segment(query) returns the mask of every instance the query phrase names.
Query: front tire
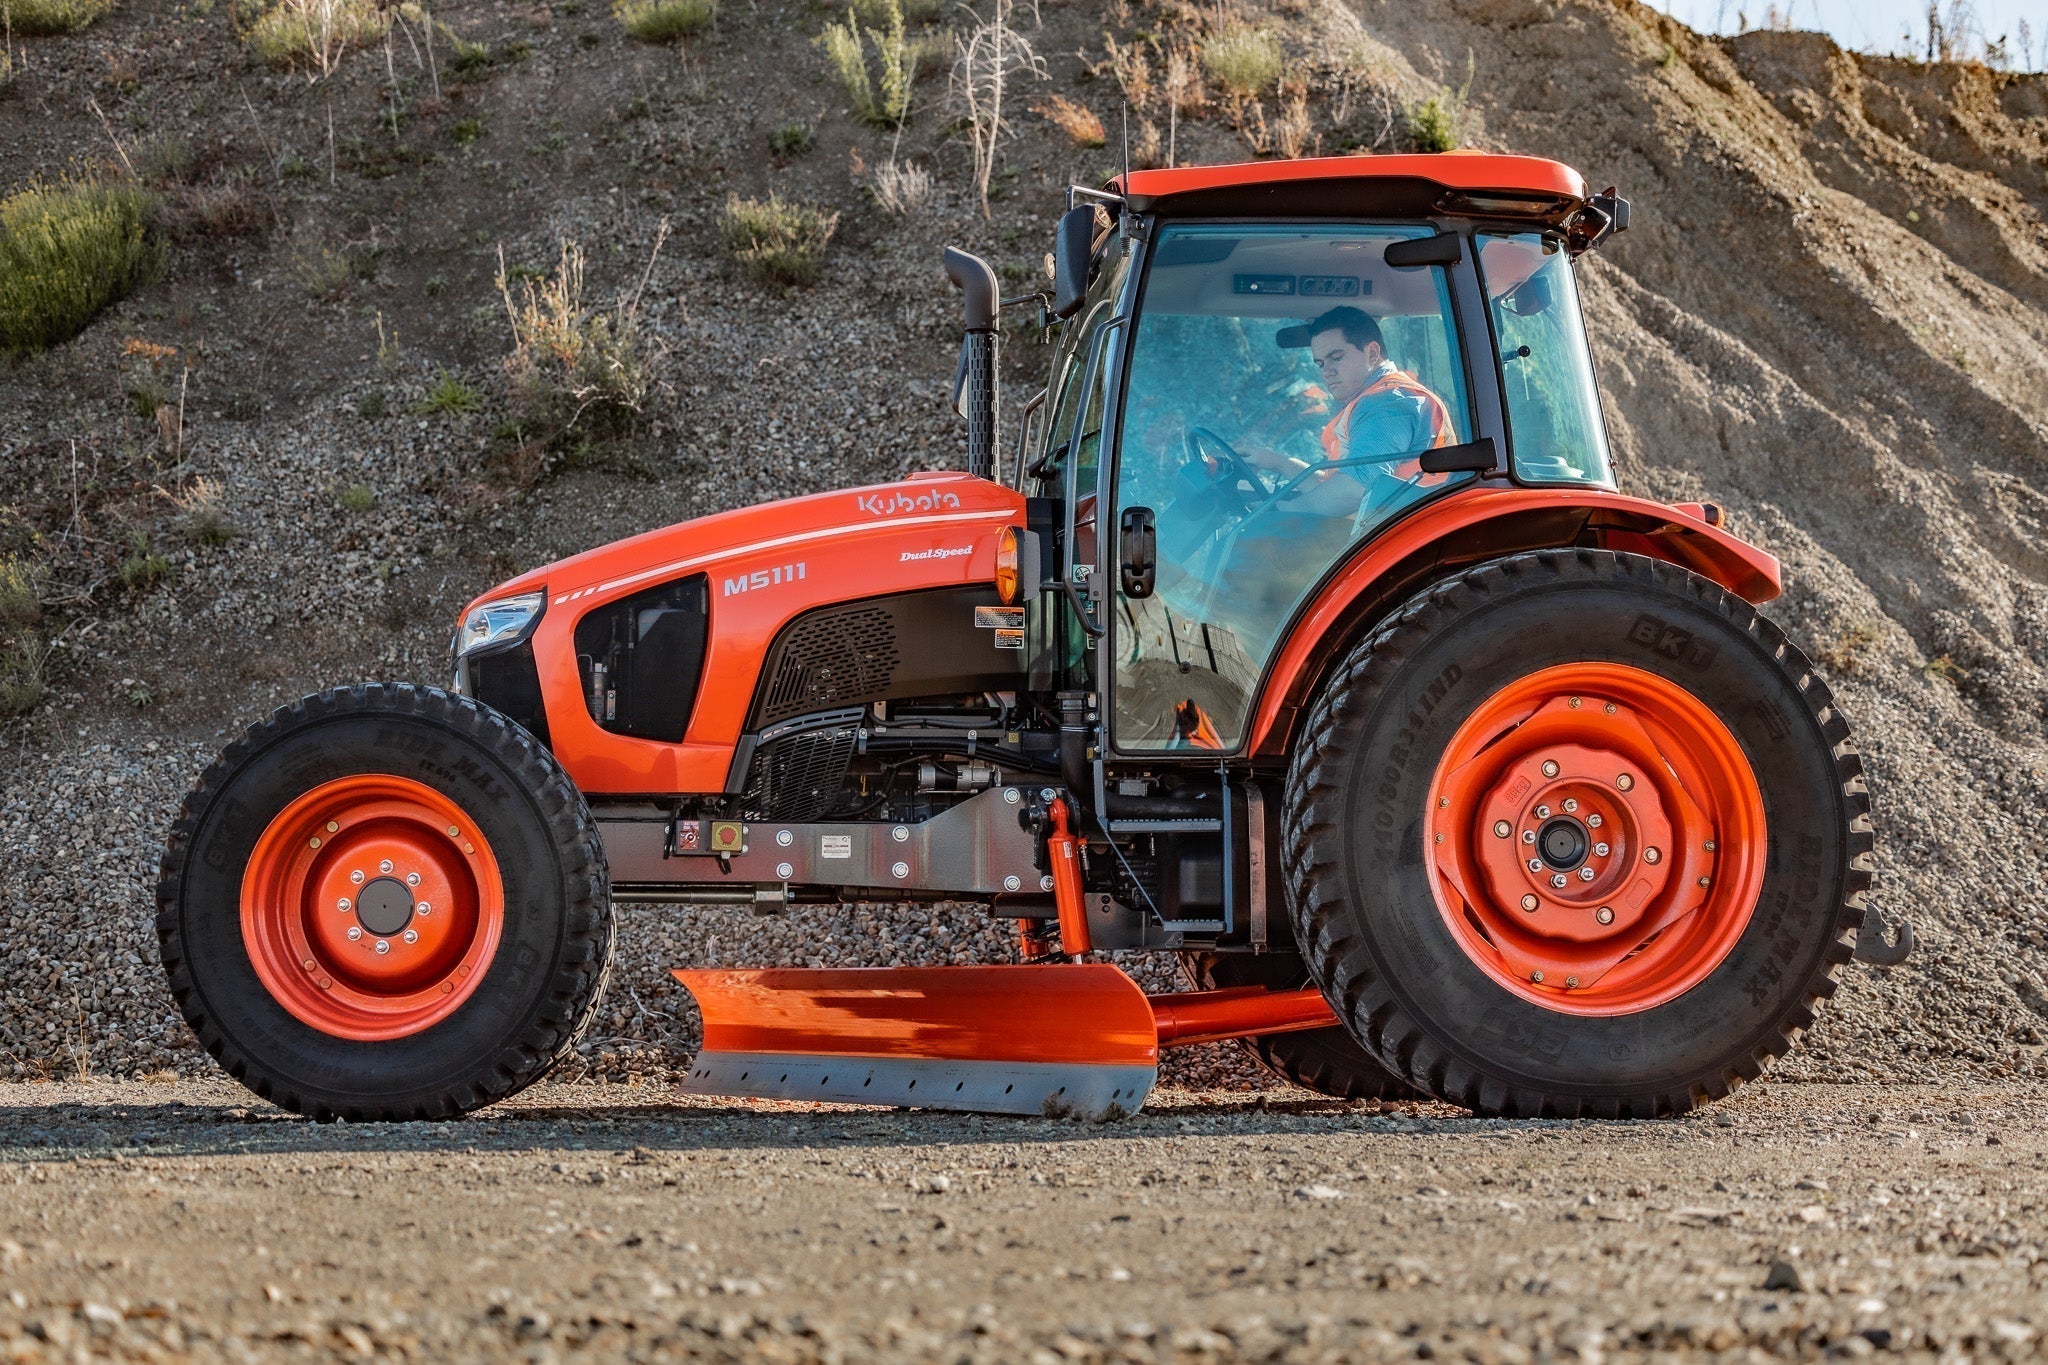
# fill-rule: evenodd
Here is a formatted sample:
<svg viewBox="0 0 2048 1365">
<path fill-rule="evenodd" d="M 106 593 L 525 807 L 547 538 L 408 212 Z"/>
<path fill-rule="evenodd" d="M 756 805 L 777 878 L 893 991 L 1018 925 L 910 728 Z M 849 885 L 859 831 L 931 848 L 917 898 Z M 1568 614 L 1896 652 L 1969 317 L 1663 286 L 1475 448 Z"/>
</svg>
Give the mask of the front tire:
<svg viewBox="0 0 2048 1365">
<path fill-rule="evenodd" d="M 278 711 L 230 745 L 201 778 L 176 819 L 161 862 L 157 924 L 163 962 L 179 1009 L 209 1053 L 260 1097 L 318 1119 L 401 1120 L 458 1116 L 510 1095 L 543 1076 L 580 1038 L 594 1017 L 610 962 L 613 926 L 603 852 L 588 806 L 554 758 L 518 725 L 473 701 L 427 687 L 368 685 L 319 693 Z"/>
<path fill-rule="evenodd" d="M 1861 762 L 1825 686 L 1773 624 L 1708 580 L 1648 557 L 1584 550 L 1534 553 L 1482 564 L 1421 594 L 1336 667 L 1309 714 L 1289 777 L 1286 826 L 1290 910 L 1310 969 L 1353 1034 L 1394 1073 L 1450 1102 L 1487 1114 L 1634 1117 L 1676 1114 L 1726 1094 L 1789 1049 L 1828 995 L 1864 912 L 1873 845 Z"/>
</svg>

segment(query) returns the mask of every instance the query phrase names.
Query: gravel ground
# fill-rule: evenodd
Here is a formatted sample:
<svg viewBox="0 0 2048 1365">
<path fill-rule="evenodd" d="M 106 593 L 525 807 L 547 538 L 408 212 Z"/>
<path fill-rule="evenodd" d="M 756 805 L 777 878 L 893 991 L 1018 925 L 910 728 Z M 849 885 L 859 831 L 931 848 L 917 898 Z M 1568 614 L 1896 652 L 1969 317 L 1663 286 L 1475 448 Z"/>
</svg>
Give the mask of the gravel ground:
<svg viewBox="0 0 2048 1365">
<path fill-rule="evenodd" d="M 656 1086 L 549 1085 L 460 1123 L 318 1126 L 258 1105 L 227 1083 L 0 1084 L 0 1357 L 550 1359 L 577 1352 L 631 1359 L 1084 1361 L 1426 1359 L 1602 1361 L 1700 1351 L 1806 1359 L 1881 1354 L 1949 1362 L 2034 1358 L 2048 1330 L 2048 1088 L 2031 1083 L 1944 1087 L 1768 1084 L 1688 1120 L 1627 1124 L 1479 1121 L 1428 1108 L 1165 1091 L 1138 1117 L 1103 1126 L 836 1107 L 682 1101 Z"/>
</svg>

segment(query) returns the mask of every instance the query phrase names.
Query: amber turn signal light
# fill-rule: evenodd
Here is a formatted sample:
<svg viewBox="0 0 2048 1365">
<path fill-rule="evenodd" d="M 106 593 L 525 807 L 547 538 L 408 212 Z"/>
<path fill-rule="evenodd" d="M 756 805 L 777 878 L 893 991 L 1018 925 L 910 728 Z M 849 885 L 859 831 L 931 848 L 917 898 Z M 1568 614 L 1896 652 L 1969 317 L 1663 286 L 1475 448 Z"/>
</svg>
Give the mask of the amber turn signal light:
<svg viewBox="0 0 2048 1365">
<path fill-rule="evenodd" d="M 999 532 L 994 577 L 1000 603 L 1007 606 L 1019 604 L 1021 596 L 1022 533 L 1015 526 L 1006 526 Z"/>
</svg>

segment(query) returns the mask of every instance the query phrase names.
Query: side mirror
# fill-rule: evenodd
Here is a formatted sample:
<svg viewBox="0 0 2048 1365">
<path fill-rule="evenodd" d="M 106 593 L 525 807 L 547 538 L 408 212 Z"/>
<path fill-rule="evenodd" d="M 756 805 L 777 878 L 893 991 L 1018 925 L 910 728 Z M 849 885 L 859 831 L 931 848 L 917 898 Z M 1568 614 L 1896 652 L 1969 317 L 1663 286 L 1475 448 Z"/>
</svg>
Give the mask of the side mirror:
<svg viewBox="0 0 2048 1365">
<path fill-rule="evenodd" d="M 1051 311 L 1054 316 L 1063 320 L 1072 316 L 1082 305 L 1089 281 L 1089 272 L 1096 221 L 1096 211 L 1093 205 L 1082 205 L 1065 211 L 1058 221 L 1054 254 L 1054 301 Z"/>
<path fill-rule="evenodd" d="M 1119 556 L 1120 562 L 1120 583 L 1124 596 L 1133 599 L 1149 598 L 1154 591 L 1157 559 L 1155 518 L 1152 509 L 1144 507 L 1130 507 L 1123 511 L 1120 522 Z"/>
</svg>

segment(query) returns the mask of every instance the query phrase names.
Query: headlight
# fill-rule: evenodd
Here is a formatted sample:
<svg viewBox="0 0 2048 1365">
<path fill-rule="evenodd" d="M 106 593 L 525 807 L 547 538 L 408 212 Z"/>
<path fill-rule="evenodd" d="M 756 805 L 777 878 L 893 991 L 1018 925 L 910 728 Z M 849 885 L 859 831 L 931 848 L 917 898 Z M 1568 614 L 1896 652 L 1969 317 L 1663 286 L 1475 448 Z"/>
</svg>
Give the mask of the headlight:
<svg viewBox="0 0 2048 1365">
<path fill-rule="evenodd" d="M 540 615 L 545 599 L 545 592 L 532 592 L 485 603 L 469 613 L 456 637 L 455 652 L 458 658 L 486 647 L 519 638 L 529 630 Z"/>
</svg>

